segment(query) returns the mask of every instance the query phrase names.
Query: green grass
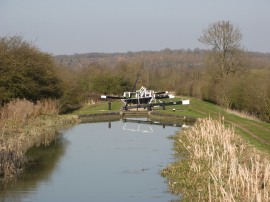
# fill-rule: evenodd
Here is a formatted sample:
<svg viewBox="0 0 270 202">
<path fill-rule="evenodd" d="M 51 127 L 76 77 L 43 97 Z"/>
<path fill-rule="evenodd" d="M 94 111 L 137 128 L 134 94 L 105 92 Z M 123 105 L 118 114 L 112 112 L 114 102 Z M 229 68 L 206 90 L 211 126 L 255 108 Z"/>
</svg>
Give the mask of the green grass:
<svg viewBox="0 0 270 202">
<path fill-rule="evenodd" d="M 190 116 L 198 118 L 204 118 L 209 116 L 214 119 L 223 119 L 224 117 L 224 122 L 226 126 L 235 128 L 236 133 L 240 135 L 250 143 L 260 149 L 266 151 L 270 153 L 270 124 L 256 120 L 253 120 L 246 118 L 241 117 L 232 113 L 227 112 L 226 110 L 219 106 L 211 103 L 202 101 L 198 99 L 193 98 L 189 98 L 190 100 L 190 105 L 180 105 L 166 106 L 166 110 L 162 110 L 162 108 L 156 109 L 155 110 L 161 113 L 166 113 L 184 116 Z M 173 113 L 173 107 L 176 110 Z M 173 99 L 177 101 L 177 98 Z"/>
<path fill-rule="evenodd" d="M 86 105 L 84 106 L 80 109 L 73 112 L 72 114 L 78 115 L 89 114 L 99 114 L 111 112 L 115 112 L 120 111 L 121 107 L 122 109 L 123 103 L 121 101 L 117 101 L 111 102 L 111 110 L 109 110 L 109 107 L 108 102 L 104 101 L 93 105 Z"/>
<path fill-rule="evenodd" d="M 162 107 L 156 107 L 152 110 L 154 111 L 158 111 L 159 113 L 170 114 L 182 116 L 189 116 L 197 118 L 201 118 L 205 117 L 204 114 L 201 113 L 197 111 L 193 110 L 192 111 L 191 105 L 173 105 L 169 106 L 166 106 L 164 111 Z M 163 100 L 164 101 L 178 101 L 181 99 L 173 98 L 175 99 Z M 175 109 L 175 111 L 172 110 Z"/>
</svg>

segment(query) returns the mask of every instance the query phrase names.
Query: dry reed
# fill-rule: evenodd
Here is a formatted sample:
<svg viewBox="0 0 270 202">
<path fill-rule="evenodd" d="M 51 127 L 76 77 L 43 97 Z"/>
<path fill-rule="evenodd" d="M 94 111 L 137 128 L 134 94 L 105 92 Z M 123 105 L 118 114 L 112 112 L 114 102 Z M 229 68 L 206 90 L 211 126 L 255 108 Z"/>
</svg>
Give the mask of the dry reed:
<svg viewBox="0 0 270 202">
<path fill-rule="evenodd" d="M 39 101 L 35 104 L 25 99 L 17 99 L 12 101 L 0 109 L 0 177 L 5 180 L 18 175 L 23 169 L 27 162 L 27 158 L 25 156 L 25 152 L 34 145 L 47 144 L 54 139 L 59 127 L 77 122 L 77 118 L 74 116 L 58 116 L 58 111 L 57 102 L 51 99 L 47 100 Z"/>
<path fill-rule="evenodd" d="M 39 101 L 35 104 L 32 102 L 25 99 L 16 99 L 12 101 L 11 101 L 0 110 L 0 120 L 7 119 L 13 119 L 23 121 L 25 121 L 27 118 L 34 117 L 41 115 L 51 115 L 58 114 L 58 111 L 57 102 L 51 99 Z"/>
<path fill-rule="evenodd" d="M 181 193 L 187 200 L 206 201 L 255 201 L 259 202 L 264 201 L 270 201 L 270 162 L 268 156 L 258 151 L 236 135 L 233 128 L 226 128 L 220 121 L 216 121 L 209 119 L 199 120 L 195 126 L 181 132 L 176 137 L 176 149 L 187 158 L 174 164 L 163 170 L 163 175 L 168 177 L 170 188 L 176 193 Z"/>
<path fill-rule="evenodd" d="M 249 113 L 245 111 L 241 111 L 233 110 L 228 108 L 228 109 L 225 110 L 229 113 L 231 113 L 241 117 L 246 118 L 251 120 L 260 121 L 260 120 L 256 115 L 252 114 Z"/>
</svg>

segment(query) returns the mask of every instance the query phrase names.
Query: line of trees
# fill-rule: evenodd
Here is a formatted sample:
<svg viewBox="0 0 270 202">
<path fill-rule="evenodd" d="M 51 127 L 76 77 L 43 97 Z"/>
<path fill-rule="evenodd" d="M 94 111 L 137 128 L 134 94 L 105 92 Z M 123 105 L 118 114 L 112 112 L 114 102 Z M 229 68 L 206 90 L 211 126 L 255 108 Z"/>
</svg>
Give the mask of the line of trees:
<svg viewBox="0 0 270 202">
<path fill-rule="evenodd" d="M 0 38 L 0 102 L 7 102 L 15 98 L 24 98 L 34 101 L 47 98 L 60 99 L 61 112 L 68 112 L 79 107 L 90 98 L 95 95 L 104 93 L 118 95 L 131 90 L 138 74 L 141 75 L 136 87 L 144 86 L 159 91 L 170 90 L 182 95 L 192 96 L 218 104 L 225 107 L 247 112 L 256 116 L 265 121 L 270 122 L 270 54 L 249 53 L 243 49 L 241 43 L 242 35 L 239 29 L 228 21 L 219 21 L 210 25 L 203 31 L 199 41 L 208 46 L 210 50 L 175 50 L 165 49 L 161 51 L 148 51 L 107 54 L 101 54 L 97 53 L 68 56 L 58 56 L 54 57 L 40 51 L 36 47 L 17 36 Z"/>
</svg>

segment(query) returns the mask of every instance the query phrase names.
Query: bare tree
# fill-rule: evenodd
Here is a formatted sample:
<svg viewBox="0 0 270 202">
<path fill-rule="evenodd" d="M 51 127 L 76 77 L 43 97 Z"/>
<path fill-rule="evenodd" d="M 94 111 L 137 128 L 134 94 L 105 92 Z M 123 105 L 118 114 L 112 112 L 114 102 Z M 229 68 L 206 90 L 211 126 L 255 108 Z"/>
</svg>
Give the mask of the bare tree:
<svg viewBox="0 0 270 202">
<path fill-rule="evenodd" d="M 239 71 L 243 70 L 244 63 L 244 59 L 243 52 L 241 49 L 241 43 L 242 35 L 239 29 L 235 27 L 228 21 L 219 21 L 211 25 L 205 30 L 203 30 L 203 34 L 199 39 L 200 42 L 207 45 L 212 46 L 212 49 L 209 54 L 206 62 L 208 67 L 213 74 L 212 75 L 217 79 L 225 78 L 224 77 L 229 74 L 234 74 Z"/>
</svg>

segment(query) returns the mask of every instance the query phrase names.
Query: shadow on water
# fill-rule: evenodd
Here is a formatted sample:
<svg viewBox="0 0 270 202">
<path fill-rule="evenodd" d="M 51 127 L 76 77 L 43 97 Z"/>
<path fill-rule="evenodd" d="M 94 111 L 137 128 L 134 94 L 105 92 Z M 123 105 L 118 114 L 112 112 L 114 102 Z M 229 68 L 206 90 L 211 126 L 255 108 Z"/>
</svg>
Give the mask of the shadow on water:
<svg viewBox="0 0 270 202">
<path fill-rule="evenodd" d="M 46 145 L 41 145 L 37 147 L 34 147 L 28 150 L 27 155 L 30 159 L 30 164 L 19 178 L 14 181 L 9 182 L 5 184 L 0 184 L 0 201 L 22 201 L 23 195 L 27 194 L 38 187 L 40 183 L 45 183 L 51 180 L 51 174 L 56 168 L 58 163 L 62 156 L 64 156 L 66 147 L 69 142 L 65 139 L 64 139 L 62 134 L 59 134 L 56 139 L 52 141 L 49 145 L 45 146 Z M 22 190 L 18 193 L 14 194 L 14 190 Z"/>
</svg>

